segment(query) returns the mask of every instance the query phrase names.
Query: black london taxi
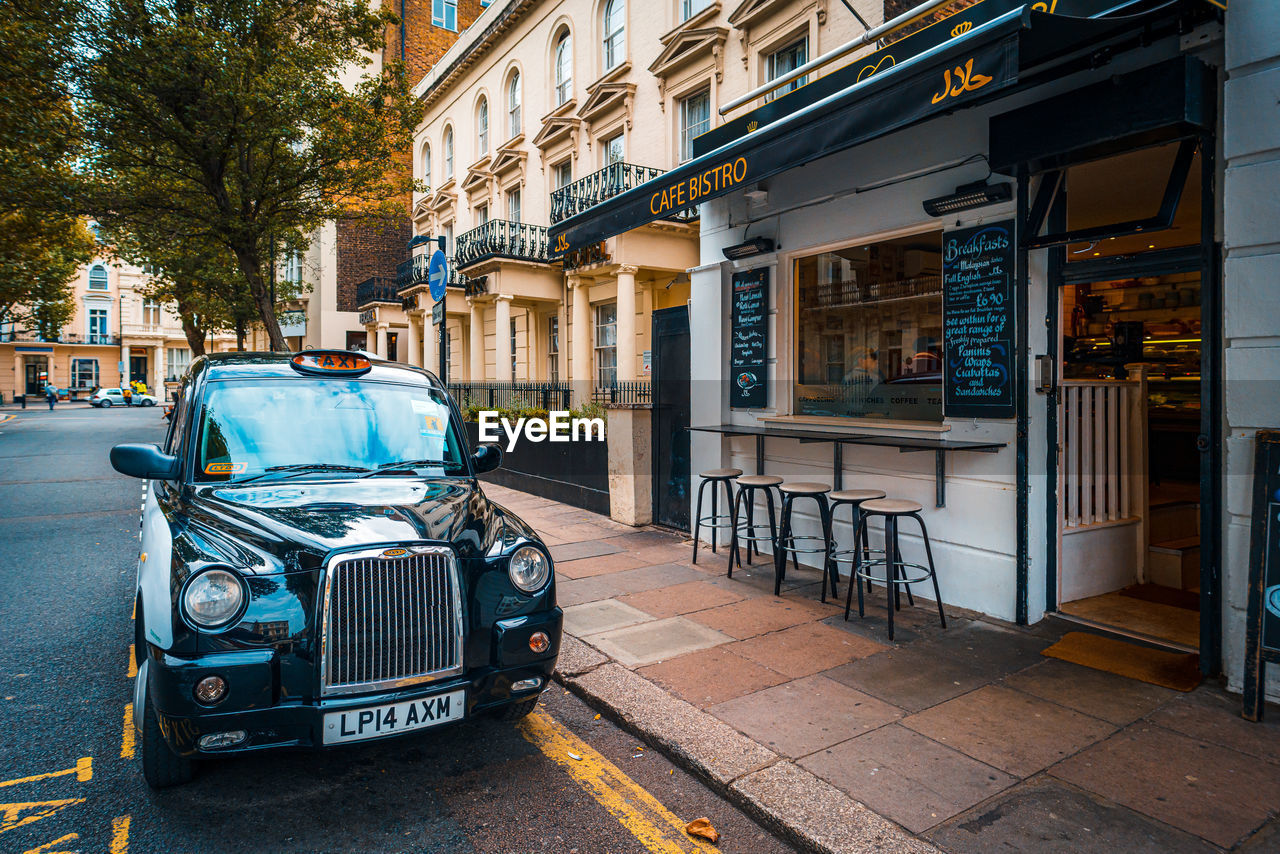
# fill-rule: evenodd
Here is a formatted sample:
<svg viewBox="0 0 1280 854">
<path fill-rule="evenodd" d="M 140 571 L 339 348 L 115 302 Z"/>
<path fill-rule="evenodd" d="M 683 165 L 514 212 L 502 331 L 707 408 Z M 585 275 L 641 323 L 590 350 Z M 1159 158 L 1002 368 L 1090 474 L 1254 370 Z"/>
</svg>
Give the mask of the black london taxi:
<svg viewBox="0 0 1280 854">
<path fill-rule="evenodd" d="M 439 380 L 427 371 L 346 351 L 307 351 L 295 354 L 233 353 L 197 358 L 186 374 L 164 445 L 124 444 L 111 449 L 111 463 L 121 473 L 147 480 L 135 601 L 136 677 L 133 710 L 145 780 L 155 789 L 187 782 L 201 759 L 281 747 L 324 748 L 408 734 L 488 713 L 514 720 L 531 712 L 552 674 L 560 646 L 562 615 L 556 604 L 552 560 L 546 547 L 526 523 L 485 497 L 475 476 L 499 465 L 501 449 L 485 445 L 468 454 L 458 409 Z"/>
</svg>

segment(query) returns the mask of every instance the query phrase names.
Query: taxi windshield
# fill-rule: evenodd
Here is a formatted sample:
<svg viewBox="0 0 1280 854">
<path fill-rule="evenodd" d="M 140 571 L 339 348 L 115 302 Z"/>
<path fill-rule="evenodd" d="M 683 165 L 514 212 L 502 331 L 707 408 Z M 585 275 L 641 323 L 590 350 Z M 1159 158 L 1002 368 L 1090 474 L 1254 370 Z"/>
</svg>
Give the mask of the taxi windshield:
<svg viewBox="0 0 1280 854">
<path fill-rule="evenodd" d="M 208 385 L 201 408 L 196 447 L 196 482 L 234 482 L 303 476 L 352 477 L 375 475 L 466 474 L 465 446 L 449 417 L 449 404 L 443 393 L 421 386 L 330 378 L 300 380 L 216 381 Z"/>
</svg>

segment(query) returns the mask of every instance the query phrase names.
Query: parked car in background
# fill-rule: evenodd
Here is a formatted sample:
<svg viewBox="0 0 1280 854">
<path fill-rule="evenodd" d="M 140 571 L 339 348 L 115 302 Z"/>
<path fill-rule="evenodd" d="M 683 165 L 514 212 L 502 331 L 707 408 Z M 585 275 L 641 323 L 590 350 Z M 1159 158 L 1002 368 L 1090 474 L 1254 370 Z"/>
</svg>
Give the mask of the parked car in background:
<svg viewBox="0 0 1280 854">
<path fill-rule="evenodd" d="M 101 388 L 90 397 L 89 402 L 93 407 L 106 408 L 114 405 L 125 406 L 126 402 L 122 388 Z M 132 406 L 155 406 L 158 402 L 156 397 L 149 395 L 132 392 Z"/>
<path fill-rule="evenodd" d="M 438 378 L 423 370 L 343 351 L 308 351 L 296 354 L 233 353 L 199 357 L 184 380 L 164 445 L 122 444 L 111 450 L 111 464 L 122 473 L 147 480 L 135 603 L 136 675 L 133 710 L 145 780 L 155 789 L 189 781 L 199 760 L 280 747 L 325 748 L 413 733 L 490 713 L 512 721 L 533 711 L 552 674 L 560 646 L 562 622 L 549 550 L 529 525 L 485 496 L 476 475 L 498 467 L 502 451 L 489 444 L 469 453 L 458 407 Z"/>
</svg>

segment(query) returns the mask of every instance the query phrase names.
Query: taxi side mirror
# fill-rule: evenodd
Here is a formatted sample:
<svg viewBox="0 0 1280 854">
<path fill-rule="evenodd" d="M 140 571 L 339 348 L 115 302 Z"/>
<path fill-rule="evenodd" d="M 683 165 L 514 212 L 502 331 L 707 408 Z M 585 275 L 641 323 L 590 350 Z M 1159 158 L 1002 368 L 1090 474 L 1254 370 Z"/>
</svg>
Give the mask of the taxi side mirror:
<svg viewBox="0 0 1280 854">
<path fill-rule="evenodd" d="M 144 479 L 173 480 L 178 479 L 179 457 L 164 454 L 157 444 L 119 444 L 110 450 L 110 460 L 113 467 L 119 472 L 128 476 Z"/>
<path fill-rule="evenodd" d="M 478 447 L 472 456 L 472 465 L 476 474 L 492 471 L 500 467 L 503 455 L 501 448 L 494 444 L 486 444 Z"/>
</svg>

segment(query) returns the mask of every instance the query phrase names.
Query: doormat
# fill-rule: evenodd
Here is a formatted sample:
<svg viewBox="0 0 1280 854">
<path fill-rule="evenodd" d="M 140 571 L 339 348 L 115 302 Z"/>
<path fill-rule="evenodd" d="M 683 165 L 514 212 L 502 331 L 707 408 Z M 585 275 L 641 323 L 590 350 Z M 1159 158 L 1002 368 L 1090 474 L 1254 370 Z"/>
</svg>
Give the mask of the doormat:
<svg viewBox="0 0 1280 854">
<path fill-rule="evenodd" d="M 1103 636 L 1082 632 L 1069 632 L 1056 643 L 1042 651 L 1042 655 L 1059 659 L 1102 671 L 1184 692 L 1192 691 L 1201 681 L 1198 655 L 1160 650 Z"/>
<path fill-rule="evenodd" d="M 1198 593 L 1191 591 L 1178 589 L 1152 584 L 1141 584 L 1127 587 L 1118 592 L 1124 596 L 1154 603 L 1198 612 L 1200 608 L 1200 598 Z"/>
</svg>

